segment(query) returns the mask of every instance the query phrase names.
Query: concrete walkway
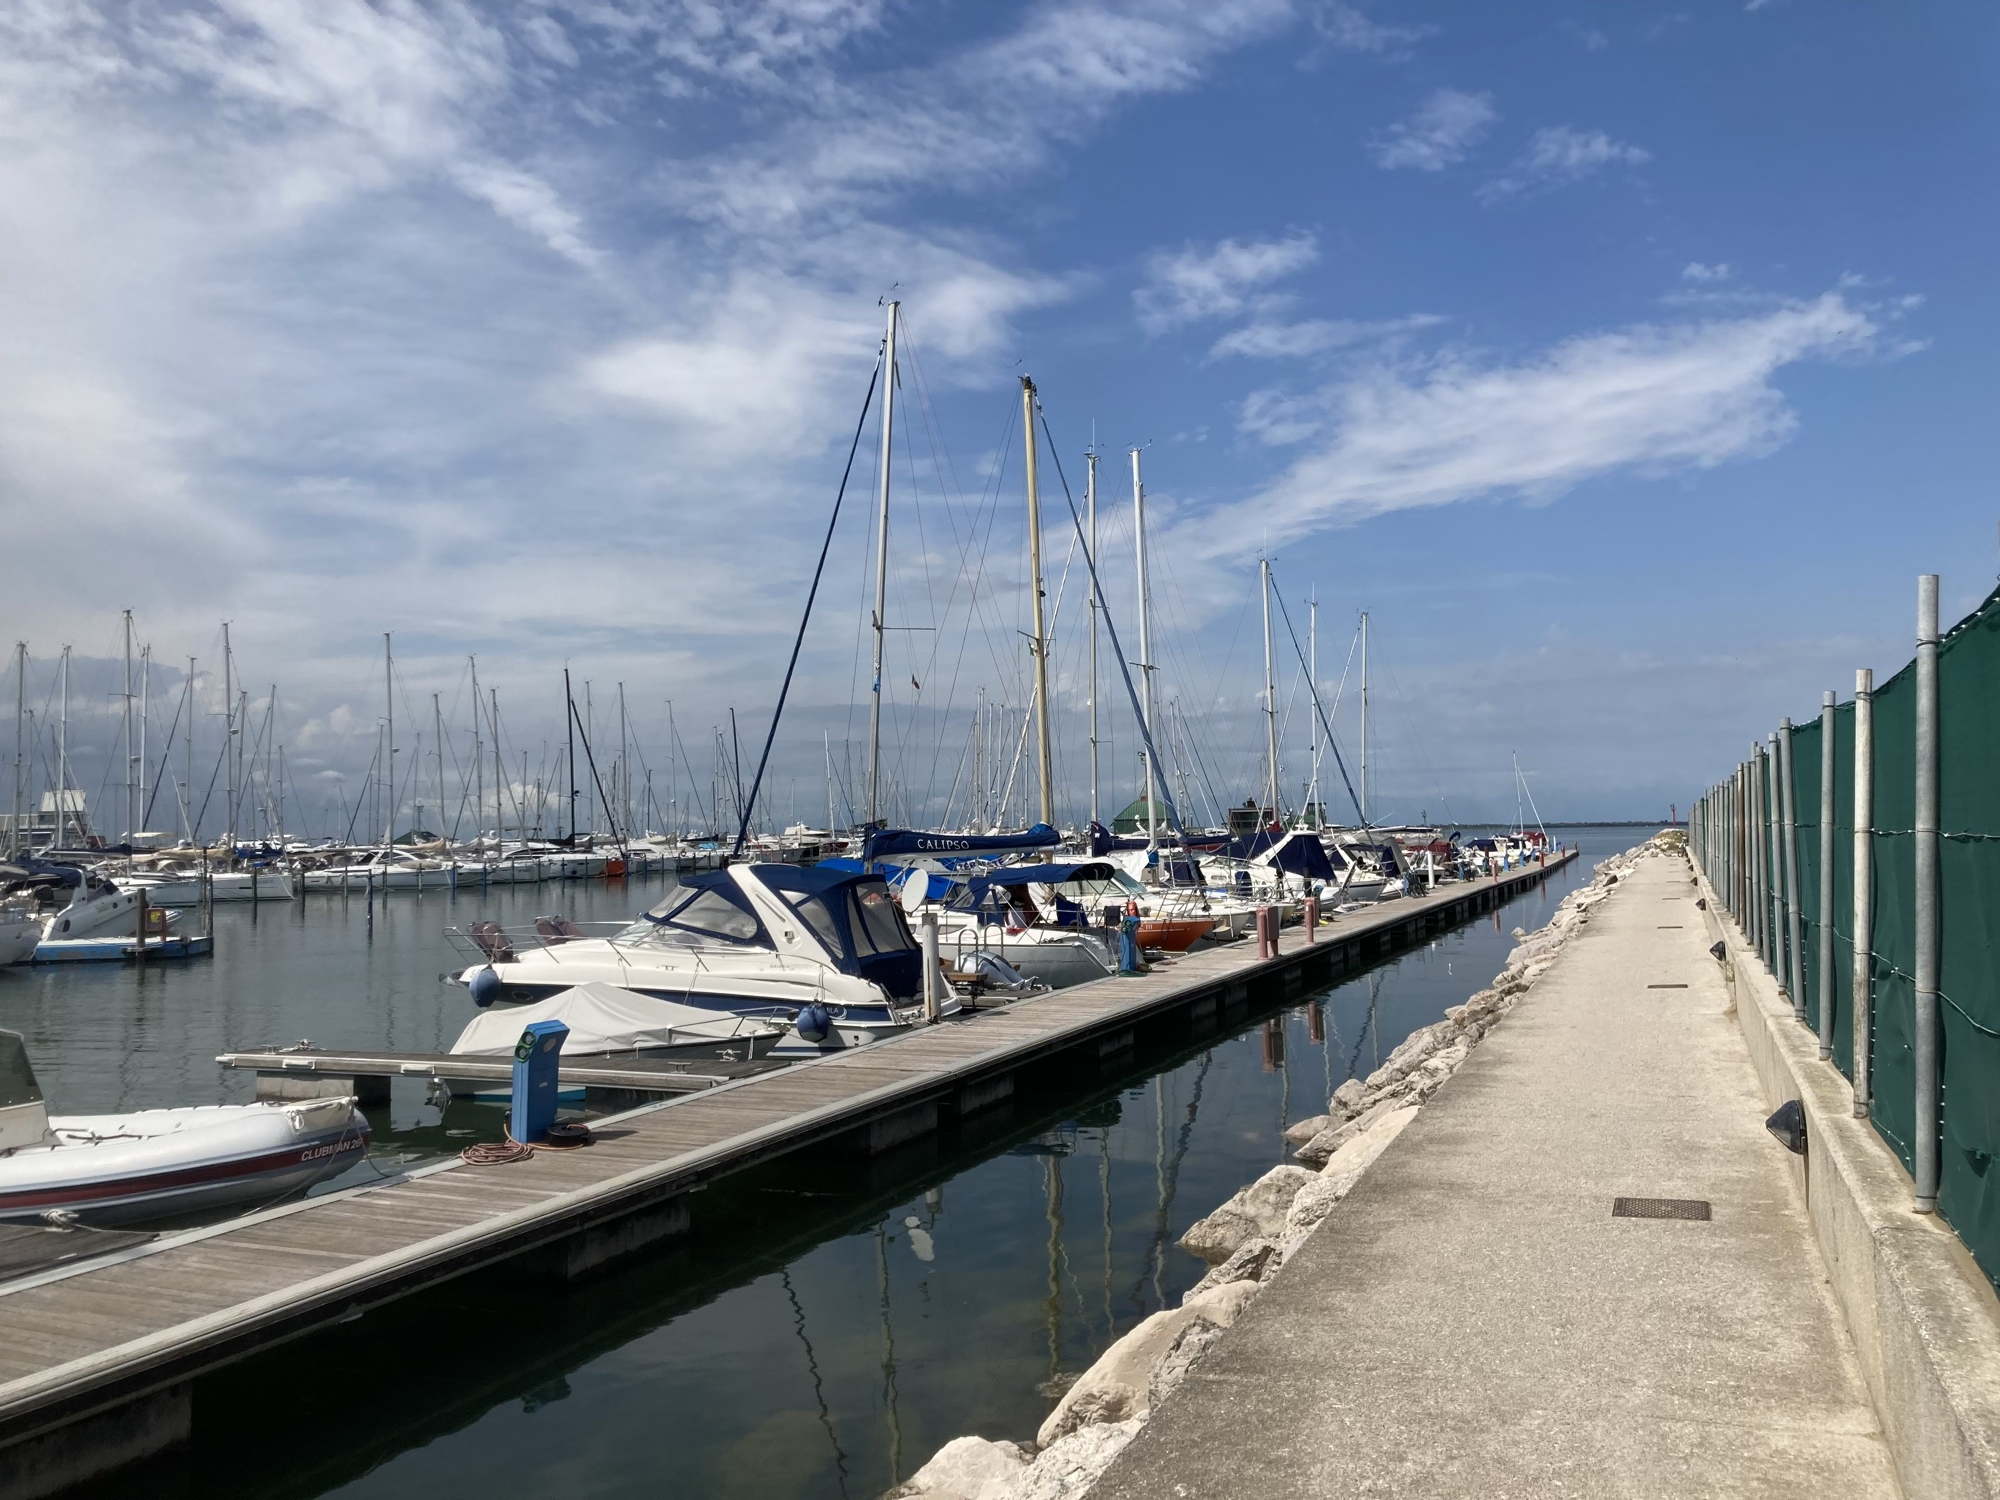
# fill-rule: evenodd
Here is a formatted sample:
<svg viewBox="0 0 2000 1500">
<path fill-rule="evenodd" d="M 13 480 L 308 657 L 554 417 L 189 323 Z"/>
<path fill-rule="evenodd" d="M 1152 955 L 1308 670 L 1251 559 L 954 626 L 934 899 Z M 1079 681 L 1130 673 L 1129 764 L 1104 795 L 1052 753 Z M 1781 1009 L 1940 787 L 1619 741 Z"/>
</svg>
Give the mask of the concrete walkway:
<svg viewBox="0 0 2000 1500">
<path fill-rule="evenodd" d="M 1671 1496 L 1896 1496 L 1890 1459 L 1779 1145 L 1765 1131 L 1754 1076 L 1681 859 L 1649 857 L 1596 909 L 1581 933 L 1151 1420 L 1091 1493 L 1094 1500 L 1308 1496 Z M 1709 1200 L 1710 1223 L 1611 1217 L 1618 1196 Z"/>
</svg>

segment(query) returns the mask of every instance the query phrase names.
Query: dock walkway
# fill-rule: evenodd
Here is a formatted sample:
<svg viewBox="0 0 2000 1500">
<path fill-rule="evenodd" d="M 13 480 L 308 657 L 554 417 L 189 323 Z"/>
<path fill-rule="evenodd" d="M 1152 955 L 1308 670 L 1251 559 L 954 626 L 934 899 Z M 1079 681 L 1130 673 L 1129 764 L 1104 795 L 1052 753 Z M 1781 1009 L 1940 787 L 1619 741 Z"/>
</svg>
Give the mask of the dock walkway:
<svg viewBox="0 0 2000 1500">
<path fill-rule="evenodd" d="M 1150 1420 L 1092 1490 L 1093 1500 L 1255 1496 L 1430 1496 L 1897 1495 L 1890 1456 L 1807 1217 L 1789 1183 L 1786 1152 L 1763 1128 L 1767 1111 L 1682 861 L 1645 858 L 1529 991 Z M 1613 1217 L 1618 1197 L 1706 1201 L 1709 1221 Z"/>
<path fill-rule="evenodd" d="M 1016 1073 L 1064 1055 L 1091 1061 L 1127 1052 L 1141 1027 L 1215 1025 L 1253 996 L 1267 1003 L 1331 982 L 1344 968 L 1455 925 L 1538 883 L 1573 854 L 1341 917 L 1308 946 L 1300 929 L 1286 929 L 1281 956 L 1261 961 L 1249 943 L 1196 951 L 1144 975 L 1099 981 L 594 1122 L 595 1145 L 493 1167 L 437 1162 L 386 1181 L 182 1234 L 0 1286 L 0 1493 L 45 1495 L 185 1437 L 191 1420 L 191 1380 L 205 1372 L 475 1268 L 505 1260 L 559 1277 L 573 1276 L 687 1228 L 686 1194 L 716 1177 L 798 1149 L 839 1140 L 865 1151 L 889 1150 L 1010 1097 Z"/>
</svg>

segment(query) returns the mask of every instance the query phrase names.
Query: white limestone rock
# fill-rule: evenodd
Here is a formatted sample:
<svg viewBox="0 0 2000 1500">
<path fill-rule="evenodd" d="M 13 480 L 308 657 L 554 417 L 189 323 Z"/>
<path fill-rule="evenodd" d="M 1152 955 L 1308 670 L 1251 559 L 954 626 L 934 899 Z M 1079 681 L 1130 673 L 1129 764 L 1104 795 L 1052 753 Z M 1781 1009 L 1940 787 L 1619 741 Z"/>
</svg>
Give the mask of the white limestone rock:
<svg viewBox="0 0 2000 1500">
<path fill-rule="evenodd" d="M 1340 1119 L 1351 1118 L 1360 1111 L 1361 1102 L 1366 1092 L 1365 1084 L 1359 1079 L 1349 1078 L 1335 1090 L 1329 1102 L 1329 1111 L 1331 1115 Z"/>
<path fill-rule="evenodd" d="M 1293 1196 L 1312 1178 L 1312 1172 L 1302 1167 L 1276 1166 L 1189 1229 L 1179 1242 L 1181 1246 L 1215 1265 L 1226 1260 L 1247 1241 L 1256 1237 L 1273 1238 L 1281 1230 Z"/>
<path fill-rule="evenodd" d="M 975 1436 L 961 1436 L 946 1444 L 911 1478 L 886 1493 L 881 1500 L 915 1500 L 916 1496 L 931 1500 L 1005 1500 L 1031 1463 L 1031 1455 L 1014 1442 L 991 1441 Z"/>
<path fill-rule="evenodd" d="M 1386 1114 L 1370 1129 L 1343 1145 L 1327 1162 L 1314 1182 L 1301 1190 L 1292 1203 L 1280 1243 L 1286 1252 L 1315 1227 L 1345 1198 L 1364 1173 L 1420 1111 L 1413 1105 Z"/>
<path fill-rule="evenodd" d="M 1276 1245 L 1271 1239 L 1257 1238 L 1246 1242 L 1224 1262 L 1211 1268 L 1206 1274 L 1183 1298 L 1183 1305 L 1193 1298 L 1214 1288 L 1240 1281 L 1262 1282 L 1275 1270 Z M 1311 1190 L 1309 1184 L 1302 1192 Z"/>
<path fill-rule="evenodd" d="M 1284 1138 L 1289 1144 L 1298 1145 L 1305 1143 L 1324 1130 L 1337 1123 L 1331 1115 L 1317 1115 L 1294 1123 L 1284 1131 Z"/>
<path fill-rule="evenodd" d="M 1223 1332 L 1222 1326 L 1198 1315 L 1182 1329 L 1152 1369 L 1149 1384 L 1149 1414 L 1180 1385 L 1193 1365 L 1219 1340 Z"/>
<path fill-rule="evenodd" d="M 988 1497 L 988 1500 L 1079 1500 L 1144 1424 L 1141 1418 L 1087 1426 L 1048 1446 L 1002 1496 Z"/>
<path fill-rule="evenodd" d="M 1188 1298 L 1180 1308 L 1163 1310 L 1148 1317 L 1113 1344 L 1072 1386 L 1038 1431 L 1037 1442 L 1044 1449 L 1077 1429 L 1096 1424 L 1115 1423 L 1147 1414 L 1152 1370 L 1186 1326 L 1199 1317 L 1224 1328 L 1231 1325 L 1240 1311 L 1262 1289 L 1255 1281 L 1238 1281 Z"/>
</svg>

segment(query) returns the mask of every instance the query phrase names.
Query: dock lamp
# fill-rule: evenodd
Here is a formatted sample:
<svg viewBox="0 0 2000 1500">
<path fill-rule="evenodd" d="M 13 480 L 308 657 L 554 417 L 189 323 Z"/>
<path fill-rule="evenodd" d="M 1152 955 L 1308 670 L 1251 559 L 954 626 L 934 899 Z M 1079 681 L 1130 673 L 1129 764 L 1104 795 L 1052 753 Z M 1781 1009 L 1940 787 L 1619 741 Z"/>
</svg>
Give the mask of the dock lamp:
<svg viewBox="0 0 2000 1500">
<path fill-rule="evenodd" d="M 569 1028 L 558 1020 L 541 1020 L 527 1024 L 515 1046 L 509 1131 L 514 1140 L 525 1145 L 546 1141 L 557 1112 L 560 1053 Z"/>
</svg>

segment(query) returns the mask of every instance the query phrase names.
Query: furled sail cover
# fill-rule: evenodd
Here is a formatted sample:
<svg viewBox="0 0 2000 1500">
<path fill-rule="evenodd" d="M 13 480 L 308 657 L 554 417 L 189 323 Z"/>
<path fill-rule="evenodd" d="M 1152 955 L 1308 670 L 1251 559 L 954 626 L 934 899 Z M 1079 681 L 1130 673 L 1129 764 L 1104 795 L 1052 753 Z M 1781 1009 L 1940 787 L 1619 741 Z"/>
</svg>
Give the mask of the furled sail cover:
<svg viewBox="0 0 2000 1500">
<path fill-rule="evenodd" d="M 885 828 L 869 833 L 864 846 L 864 859 L 868 861 L 886 857 L 924 855 L 944 857 L 970 855 L 985 855 L 1052 847 L 1060 843 L 1062 835 L 1047 823 L 1038 823 L 1021 833 L 986 835 L 956 834 Z"/>
</svg>

